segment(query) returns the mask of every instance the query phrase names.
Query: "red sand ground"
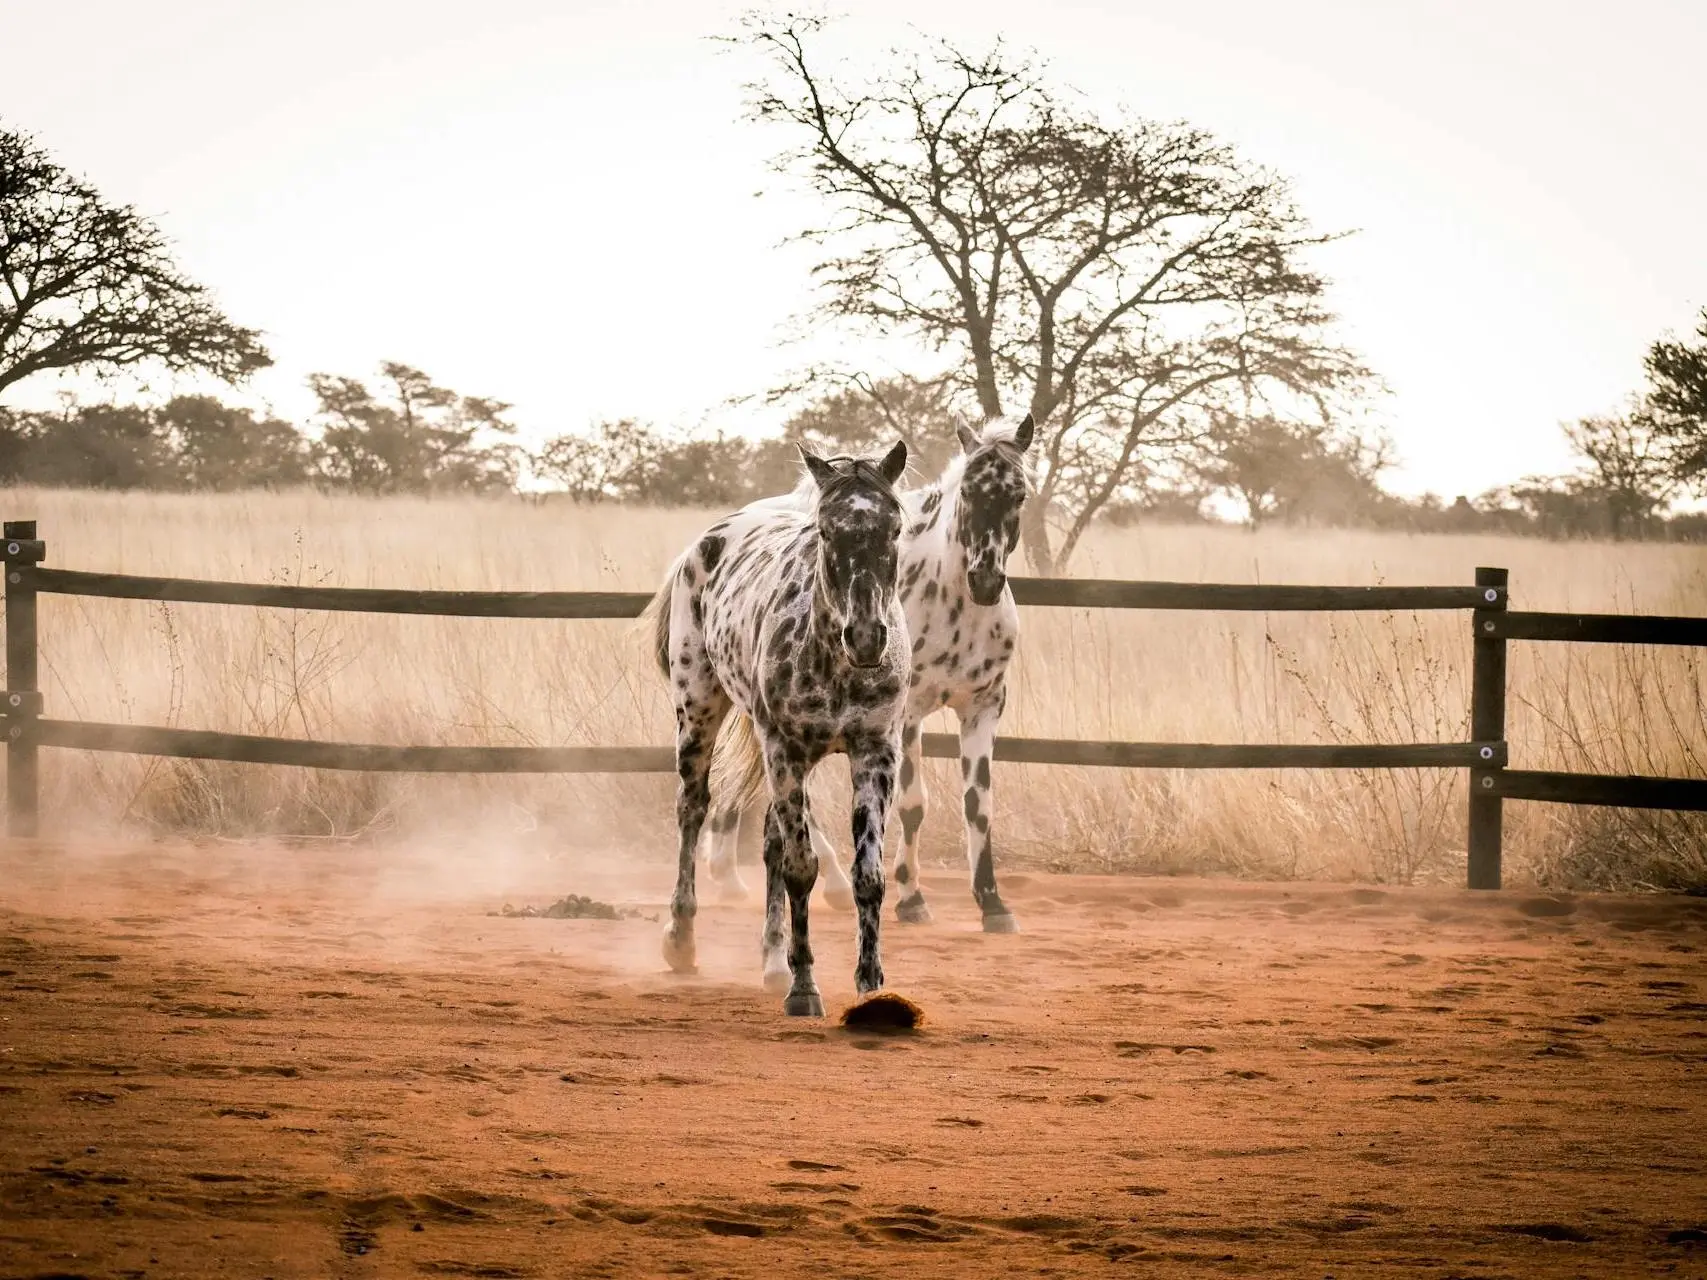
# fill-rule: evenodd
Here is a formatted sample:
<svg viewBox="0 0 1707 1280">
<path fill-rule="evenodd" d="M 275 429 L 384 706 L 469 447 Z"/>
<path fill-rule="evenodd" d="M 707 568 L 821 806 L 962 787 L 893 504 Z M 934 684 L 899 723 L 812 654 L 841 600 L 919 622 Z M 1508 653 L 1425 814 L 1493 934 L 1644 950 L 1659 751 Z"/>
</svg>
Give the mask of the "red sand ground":
<svg viewBox="0 0 1707 1280">
<path fill-rule="evenodd" d="M 1294 1273 L 1314 1276 L 1707 1275 L 1707 1004 L 1702 990 L 1707 900 L 1010 875 L 1004 881 L 1025 933 L 983 936 L 957 877 L 931 876 L 939 923 L 883 933 L 890 981 L 925 1007 L 928 1026 L 912 1038 L 849 1034 L 833 1024 L 851 994 L 851 919 L 817 909 L 819 972 L 832 1019 L 791 1021 L 757 984 L 756 907 L 706 907 L 701 914 L 702 977 L 676 980 L 661 970 L 658 923 L 491 918 L 499 900 L 469 893 L 409 898 L 407 867 L 376 878 L 362 850 L 291 852 L 227 846 L 84 856 L 13 846 L 0 862 L 0 1275 L 367 1276 L 821 1275 Z M 626 899 L 659 911 L 669 872 L 650 868 Z M 613 897 L 614 882 L 560 871 L 558 889 Z"/>
</svg>

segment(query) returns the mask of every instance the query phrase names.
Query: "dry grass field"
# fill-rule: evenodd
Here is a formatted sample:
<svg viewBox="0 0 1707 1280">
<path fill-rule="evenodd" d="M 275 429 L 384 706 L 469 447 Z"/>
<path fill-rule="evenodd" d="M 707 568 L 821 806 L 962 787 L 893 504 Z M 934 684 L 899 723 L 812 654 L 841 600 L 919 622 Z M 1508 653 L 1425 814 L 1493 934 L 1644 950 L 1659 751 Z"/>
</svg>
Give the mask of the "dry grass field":
<svg viewBox="0 0 1707 1280">
<path fill-rule="evenodd" d="M 358 741 L 487 744 L 656 744 L 668 742 L 668 707 L 631 623 L 400 618 L 43 597 L 42 682 L 50 715 Z M 1005 731 L 1015 734 L 1187 741 L 1418 741 L 1466 738 L 1470 636 L 1465 615 L 1276 615 L 1029 610 Z M 197 577 L 426 588 L 647 589 L 707 514 L 500 500 L 373 500 L 308 493 L 178 496 L 15 490 L 0 492 L 5 516 L 39 520 L 53 566 Z M 1463 881 L 1464 778 L 1456 771 L 1225 773 L 1086 771 L 1008 766 L 997 778 L 999 859 L 1009 867 L 1427 883 Z M 425 838 L 484 842 L 498 868 L 506 851 L 615 849 L 642 861 L 672 857 L 668 778 L 418 778 L 317 772 L 51 752 L 44 759 L 44 813 L 59 834 Z M 1082 575 L 1195 581 L 1432 584 L 1468 583 L 1480 563 L 1510 567 L 1517 607 L 1707 613 L 1707 548 L 1553 543 L 1485 537 L 1150 527 L 1097 532 L 1073 566 Z M 1707 728 L 1699 660 L 1692 651 L 1513 645 L 1508 726 L 1516 765 L 1701 776 L 1707 769 Z M 1507 877 L 1555 887 L 1683 887 L 1707 883 L 1704 829 L 1697 819 L 1515 804 L 1507 807 Z M 958 859 L 957 806 L 937 803 L 926 825 L 928 857 Z M 948 794 L 949 775 L 932 765 L 935 795 Z M 835 763 L 820 784 L 834 797 Z"/>
</svg>

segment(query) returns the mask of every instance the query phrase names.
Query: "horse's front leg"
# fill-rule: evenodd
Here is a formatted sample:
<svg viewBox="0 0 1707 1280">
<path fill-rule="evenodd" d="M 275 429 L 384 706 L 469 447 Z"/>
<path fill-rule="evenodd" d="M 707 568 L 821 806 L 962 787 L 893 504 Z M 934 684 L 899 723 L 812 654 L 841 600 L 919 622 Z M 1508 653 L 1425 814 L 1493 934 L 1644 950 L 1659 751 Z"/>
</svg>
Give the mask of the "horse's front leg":
<svg viewBox="0 0 1707 1280">
<path fill-rule="evenodd" d="M 671 919 L 664 936 L 663 953 L 673 972 L 692 973 L 697 966 L 693 924 L 697 909 L 695 886 L 695 854 L 710 802 L 709 782 L 712 747 L 731 702 L 721 689 L 713 686 L 696 691 L 698 696 L 681 698 L 677 707 L 677 765 L 678 779 L 677 812 L 679 836 L 678 879 L 671 903 Z"/>
<path fill-rule="evenodd" d="M 788 895 L 791 931 L 788 960 L 792 981 L 784 1002 L 784 1012 L 791 1016 L 823 1016 L 823 1003 L 812 973 L 813 960 L 808 923 L 810 897 L 819 870 L 806 825 L 805 768 L 786 751 L 767 743 L 766 759 L 772 798 L 766 829 L 767 897 L 770 884 L 779 878 Z"/>
<path fill-rule="evenodd" d="M 786 948 L 785 915 L 786 886 L 779 859 L 775 863 L 767 856 L 766 863 L 765 923 L 762 941 L 762 963 L 763 983 L 768 990 L 782 992 L 789 989 L 792 982 Z M 838 863 L 833 849 L 817 824 L 808 798 L 805 802 L 805 819 L 820 872 L 827 870 L 832 878 L 825 888 L 825 900 L 832 907 L 843 910 L 852 909 L 855 901 L 852 886 Z M 766 849 L 771 848 L 772 810 L 766 809 Z"/>
<path fill-rule="evenodd" d="M 856 991 L 862 996 L 880 989 L 885 984 L 879 946 L 879 935 L 884 888 L 882 857 L 884 835 L 895 784 L 897 762 L 901 754 L 898 733 L 848 747 L 853 793 L 852 829 L 854 845 L 853 884 L 858 926 L 858 957 L 856 967 Z"/>
<path fill-rule="evenodd" d="M 998 893 L 993 861 L 992 836 L 991 765 L 994 743 L 1005 700 L 1004 690 L 998 688 L 985 698 L 969 707 L 961 720 L 960 737 L 966 848 L 973 895 L 980 909 L 985 933 L 1016 933 L 1017 921 Z"/>
</svg>

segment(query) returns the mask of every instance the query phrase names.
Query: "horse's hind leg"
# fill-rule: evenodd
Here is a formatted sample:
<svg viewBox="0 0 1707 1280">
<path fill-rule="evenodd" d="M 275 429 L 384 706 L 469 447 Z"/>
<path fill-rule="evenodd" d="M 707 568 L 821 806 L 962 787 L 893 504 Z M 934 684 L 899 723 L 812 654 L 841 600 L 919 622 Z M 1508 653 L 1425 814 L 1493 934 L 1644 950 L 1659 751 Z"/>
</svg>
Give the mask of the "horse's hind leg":
<svg viewBox="0 0 1707 1280">
<path fill-rule="evenodd" d="M 707 851 L 706 869 L 717 886 L 719 899 L 725 902 L 745 902 L 750 896 L 749 889 L 738 871 L 737 862 L 740 839 L 748 814 L 737 806 L 725 804 L 711 810 L 705 826 Z"/>
<path fill-rule="evenodd" d="M 710 802 L 709 780 L 712 748 L 731 703 L 721 688 L 700 689 L 698 698 L 678 697 L 677 769 L 678 775 L 677 812 L 679 835 L 678 879 L 671 903 L 671 920 L 665 931 L 663 954 L 672 970 L 683 974 L 696 970 L 694 920 L 697 910 L 695 887 L 695 854 Z"/>
<path fill-rule="evenodd" d="M 839 911 L 852 910 L 856 903 L 851 881 L 841 867 L 834 847 L 817 822 L 808 801 L 806 819 L 811 844 L 818 861 L 819 870 L 826 877 L 823 894 L 826 904 Z"/>
<path fill-rule="evenodd" d="M 776 823 L 774 806 L 766 806 L 764 840 L 766 885 L 765 902 L 766 911 L 762 945 L 763 983 L 766 989 L 780 994 L 790 989 L 792 982 L 788 954 L 785 909 L 787 895 L 782 866 L 782 837 Z"/>
</svg>

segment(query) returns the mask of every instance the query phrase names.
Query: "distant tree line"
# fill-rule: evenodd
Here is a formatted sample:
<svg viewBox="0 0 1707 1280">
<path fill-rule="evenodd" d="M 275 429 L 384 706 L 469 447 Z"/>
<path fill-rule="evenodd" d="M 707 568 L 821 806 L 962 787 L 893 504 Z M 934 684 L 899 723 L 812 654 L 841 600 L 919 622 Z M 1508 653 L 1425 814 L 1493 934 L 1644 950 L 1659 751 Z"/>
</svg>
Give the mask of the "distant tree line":
<svg viewBox="0 0 1707 1280">
<path fill-rule="evenodd" d="M 402 364 L 385 363 L 377 390 L 357 378 L 313 374 L 310 381 L 320 407 L 309 429 L 203 395 L 176 397 L 159 406 L 68 403 L 49 411 L 0 410 L 0 481 L 54 486 L 211 491 L 315 485 L 374 494 L 510 491 L 519 483 L 529 455 L 511 439 L 516 432 L 501 402 L 458 394 L 435 384 L 422 372 Z"/>
<path fill-rule="evenodd" d="M 305 486 L 367 494 L 530 493 L 580 504 L 730 507 L 791 488 L 799 476 L 797 442 L 828 453 L 869 451 L 900 435 L 913 447 L 914 476 L 933 478 L 956 452 L 956 428 L 978 423 L 976 408 L 956 400 L 951 383 L 907 378 L 851 382 L 804 399 L 776 436 L 680 431 L 623 418 L 554 437 L 533 451 L 518 444 L 503 402 L 456 393 L 406 364 L 386 363 L 377 381 L 318 374 L 309 379 L 319 408 L 303 426 L 203 396 L 180 396 L 157 406 L 67 404 L 53 411 L 0 411 L 0 483 L 203 492 Z M 1707 418 L 1659 417 L 1650 393 L 1624 414 L 1583 419 L 1562 428 L 1581 465 L 1567 476 L 1535 477 L 1470 498 L 1399 497 L 1379 483 L 1392 458 L 1379 433 L 1292 422 L 1269 415 L 1215 415 L 1199 435 L 1155 446 L 1128 468 L 1128 480 L 1100 507 L 1099 518 L 1115 524 L 1241 520 L 1253 528 L 1269 524 L 1380 528 L 1421 532 L 1512 532 L 1554 537 L 1707 539 L 1707 516 L 1665 512 L 1672 497 L 1702 491 L 1707 472 Z M 1706 314 L 1694 356 L 1707 367 Z M 1655 344 L 1674 354 L 1680 343 Z"/>
<path fill-rule="evenodd" d="M 906 379 L 831 392 L 813 401 L 790 419 L 782 436 L 768 438 L 669 431 L 630 419 L 602 422 L 589 432 L 556 436 L 534 451 L 519 445 L 505 402 L 457 393 L 410 366 L 387 361 L 373 383 L 349 376 L 310 375 L 317 411 L 300 425 L 203 395 L 175 397 L 159 405 L 65 403 L 53 410 L 0 409 L 0 483 L 92 488 L 212 491 L 303 486 L 370 494 L 495 493 L 544 488 L 573 501 L 718 506 L 736 504 L 793 487 L 800 471 L 796 441 L 826 453 L 865 452 L 903 435 L 915 444 L 918 467 L 934 474 L 956 449 L 955 422 L 965 421 L 945 404 L 941 386 Z"/>
</svg>

